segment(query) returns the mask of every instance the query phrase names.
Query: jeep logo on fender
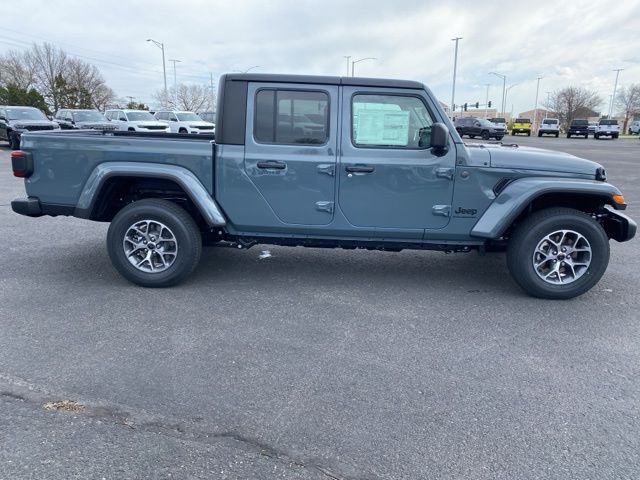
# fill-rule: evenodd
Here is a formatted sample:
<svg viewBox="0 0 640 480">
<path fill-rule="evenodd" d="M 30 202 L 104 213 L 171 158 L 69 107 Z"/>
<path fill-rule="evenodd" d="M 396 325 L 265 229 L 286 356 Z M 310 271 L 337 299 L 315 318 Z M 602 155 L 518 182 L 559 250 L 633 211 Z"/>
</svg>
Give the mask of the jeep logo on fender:
<svg viewBox="0 0 640 480">
<path fill-rule="evenodd" d="M 461 215 L 475 216 L 477 213 L 477 209 L 468 209 L 461 207 L 457 207 L 459 208 L 453 212 L 457 215 Z"/>
</svg>

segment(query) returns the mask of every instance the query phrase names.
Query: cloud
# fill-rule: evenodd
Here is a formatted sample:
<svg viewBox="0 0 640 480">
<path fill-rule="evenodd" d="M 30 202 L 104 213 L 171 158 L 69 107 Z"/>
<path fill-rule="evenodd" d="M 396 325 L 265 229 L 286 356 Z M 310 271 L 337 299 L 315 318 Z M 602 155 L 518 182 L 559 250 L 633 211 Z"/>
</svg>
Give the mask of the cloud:
<svg viewBox="0 0 640 480">
<path fill-rule="evenodd" d="M 507 85 L 517 84 L 509 93 L 508 108 L 517 112 L 532 109 L 535 98 L 536 77 L 541 74 L 540 99 L 548 92 L 570 84 L 596 89 L 606 101 L 613 88 L 614 68 L 625 68 L 620 77 L 620 85 L 640 81 L 637 48 L 637 20 L 640 16 L 640 2 L 617 2 L 615 8 L 603 9 L 601 3 L 531 3 L 459 1 L 447 3 L 431 1 L 304 1 L 216 1 L 206 0 L 115 2 L 108 4 L 94 0 L 66 0 L 63 7 L 49 0 L 31 0 L 26 16 L 24 6 L 12 1 L 3 7 L 4 25 L 20 25 L 19 31 L 0 27 L 0 51 L 26 47 L 32 42 L 49 41 L 97 65 L 119 96 L 131 95 L 146 103 L 163 84 L 161 51 L 145 40 L 150 37 L 165 43 L 166 57 L 181 60 L 176 71 L 179 82 L 209 83 L 209 76 L 259 65 L 258 72 L 345 75 L 347 54 L 353 58 L 376 57 L 375 61 L 360 62 L 355 68 L 358 75 L 415 79 L 426 82 L 441 100 L 450 103 L 453 57 L 453 37 L 461 35 L 456 102 L 484 102 L 487 83 L 491 83 L 490 97 L 495 103 L 501 97 L 501 81 L 487 72 L 498 71 L 507 75 Z M 167 62 L 167 81 L 173 83 L 173 69 Z"/>
</svg>

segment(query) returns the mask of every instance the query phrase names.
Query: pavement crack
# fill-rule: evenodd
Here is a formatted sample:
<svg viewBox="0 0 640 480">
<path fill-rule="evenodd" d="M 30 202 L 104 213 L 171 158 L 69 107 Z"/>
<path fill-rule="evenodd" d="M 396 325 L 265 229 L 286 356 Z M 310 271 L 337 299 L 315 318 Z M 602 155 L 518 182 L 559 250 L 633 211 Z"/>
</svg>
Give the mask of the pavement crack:
<svg viewBox="0 0 640 480">
<path fill-rule="evenodd" d="M 18 401 L 27 403 L 36 408 L 43 408 L 64 418 L 65 414 L 81 415 L 128 429 L 132 434 L 141 433 L 151 433 L 168 436 L 183 441 L 210 444 L 223 441 L 234 442 L 246 450 L 271 459 L 289 467 L 293 466 L 306 469 L 333 480 L 373 480 L 377 477 L 369 473 L 368 475 L 339 473 L 343 470 L 356 470 L 352 465 L 336 465 L 325 459 L 310 458 L 298 453 L 275 447 L 265 442 L 233 430 L 211 431 L 201 428 L 192 421 L 184 421 L 149 413 L 141 410 L 137 411 L 117 405 L 107 405 L 76 398 L 72 400 L 72 396 L 55 394 L 40 388 L 22 379 L 0 373 L 0 401 L 13 402 Z M 57 408 L 60 405 L 78 405 L 83 408 Z"/>
</svg>

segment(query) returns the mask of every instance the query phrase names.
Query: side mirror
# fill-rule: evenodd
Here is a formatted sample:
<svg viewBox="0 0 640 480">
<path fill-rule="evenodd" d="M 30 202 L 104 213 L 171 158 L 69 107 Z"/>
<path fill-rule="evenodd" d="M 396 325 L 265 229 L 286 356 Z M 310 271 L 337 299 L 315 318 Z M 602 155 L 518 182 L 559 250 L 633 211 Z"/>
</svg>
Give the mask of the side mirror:
<svg viewBox="0 0 640 480">
<path fill-rule="evenodd" d="M 69 117 L 65 117 L 64 120 L 65 121 L 70 123 L 74 123 L 73 119 Z"/>
<path fill-rule="evenodd" d="M 0 121 L 7 122 L 8 122 L 7 118 L 3 116 L 0 116 Z"/>
<path fill-rule="evenodd" d="M 475 121 L 474 126 L 478 127 L 482 125 L 478 122 L 476 122 Z"/>
<path fill-rule="evenodd" d="M 174 118 L 170 118 L 170 121 L 175 122 L 179 121 L 176 119 L 178 118 L 172 117 Z"/>
<path fill-rule="evenodd" d="M 436 155 L 446 153 L 448 146 L 449 132 L 448 128 L 445 124 L 437 122 L 439 123 L 434 123 L 431 127 L 431 133 L 430 146 L 433 151 Z"/>
<path fill-rule="evenodd" d="M 120 117 L 119 120 L 120 121 L 125 121 L 126 123 L 127 119 L 124 117 Z"/>
</svg>

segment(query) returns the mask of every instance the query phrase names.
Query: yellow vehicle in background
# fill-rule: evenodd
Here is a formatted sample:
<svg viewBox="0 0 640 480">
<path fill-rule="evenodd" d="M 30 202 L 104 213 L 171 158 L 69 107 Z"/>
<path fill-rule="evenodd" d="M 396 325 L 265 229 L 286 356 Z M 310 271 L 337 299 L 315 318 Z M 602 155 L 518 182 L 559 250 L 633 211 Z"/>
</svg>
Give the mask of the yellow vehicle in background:
<svg viewBox="0 0 640 480">
<path fill-rule="evenodd" d="M 516 118 L 513 123 L 511 133 L 512 135 L 521 134 L 525 134 L 530 137 L 531 131 L 532 126 L 531 124 L 531 120 L 527 118 Z"/>
</svg>

